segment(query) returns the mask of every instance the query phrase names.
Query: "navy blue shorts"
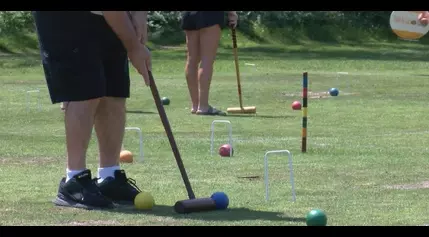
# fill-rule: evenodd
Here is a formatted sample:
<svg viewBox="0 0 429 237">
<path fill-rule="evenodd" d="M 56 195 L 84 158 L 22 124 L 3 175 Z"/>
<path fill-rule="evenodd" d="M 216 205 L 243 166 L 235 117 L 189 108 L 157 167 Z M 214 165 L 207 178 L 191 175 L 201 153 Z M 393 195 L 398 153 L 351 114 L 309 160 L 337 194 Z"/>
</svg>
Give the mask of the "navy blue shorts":
<svg viewBox="0 0 429 237">
<path fill-rule="evenodd" d="M 181 24 L 181 28 L 184 30 L 200 30 L 200 29 L 209 27 L 215 25 L 219 25 L 222 29 L 225 25 L 225 12 L 223 11 L 198 11 L 194 12 L 190 11 L 185 11 L 182 15 Z"/>
<path fill-rule="evenodd" d="M 76 101 L 83 101 L 103 97 L 113 97 L 128 98 L 130 94 L 130 88 L 129 67 L 127 53 L 122 43 L 107 23 L 103 16 L 93 14 L 88 11 L 34 11 L 33 15 L 37 30 L 44 72 L 52 103 Z"/>
</svg>

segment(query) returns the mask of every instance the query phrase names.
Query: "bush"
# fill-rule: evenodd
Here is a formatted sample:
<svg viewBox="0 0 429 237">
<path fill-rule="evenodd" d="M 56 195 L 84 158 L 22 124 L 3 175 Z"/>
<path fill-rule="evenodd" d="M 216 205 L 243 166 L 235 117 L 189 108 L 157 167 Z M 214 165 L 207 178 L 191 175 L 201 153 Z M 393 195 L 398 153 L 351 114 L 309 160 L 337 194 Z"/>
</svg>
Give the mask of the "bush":
<svg viewBox="0 0 429 237">
<path fill-rule="evenodd" d="M 4 34 L 20 32 L 25 31 L 33 30 L 34 27 L 31 12 L 27 11 L 0 11 L 0 34 Z"/>
<path fill-rule="evenodd" d="M 240 30 L 251 31 L 258 28 L 273 29 L 278 30 L 287 28 L 289 31 L 293 29 L 322 28 L 329 26 L 339 28 L 338 32 L 342 32 L 345 29 L 355 28 L 357 30 L 364 30 L 370 32 L 390 30 L 388 22 L 391 11 L 238 11 L 239 18 Z M 181 32 L 180 27 L 180 21 L 181 11 L 149 11 L 149 28 L 153 36 L 161 37 L 167 34 L 169 35 L 173 32 Z M 29 31 L 33 31 L 34 27 L 31 12 L 27 11 L 0 11 L 0 33 L 4 34 L 18 32 Z"/>
</svg>

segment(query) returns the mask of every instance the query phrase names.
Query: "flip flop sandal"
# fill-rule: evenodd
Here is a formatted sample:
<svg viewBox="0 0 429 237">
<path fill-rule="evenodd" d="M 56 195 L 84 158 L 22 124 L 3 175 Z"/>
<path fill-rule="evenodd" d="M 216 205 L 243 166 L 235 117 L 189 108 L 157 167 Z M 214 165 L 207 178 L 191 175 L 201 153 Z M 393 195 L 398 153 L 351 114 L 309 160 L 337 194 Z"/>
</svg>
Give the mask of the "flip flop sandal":
<svg viewBox="0 0 429 237">
<path fill-rule="evenodd" d="M 216 116 L 216 115 L 220 116 L 224 116 L 228 115 L 226 113 L 215 108 L 211 106 L 209 106 L 209 108 L 207 112 L 203 112 L 199 111 L 196 112 L 197 115 L 207 115 Z"/>
</svg>

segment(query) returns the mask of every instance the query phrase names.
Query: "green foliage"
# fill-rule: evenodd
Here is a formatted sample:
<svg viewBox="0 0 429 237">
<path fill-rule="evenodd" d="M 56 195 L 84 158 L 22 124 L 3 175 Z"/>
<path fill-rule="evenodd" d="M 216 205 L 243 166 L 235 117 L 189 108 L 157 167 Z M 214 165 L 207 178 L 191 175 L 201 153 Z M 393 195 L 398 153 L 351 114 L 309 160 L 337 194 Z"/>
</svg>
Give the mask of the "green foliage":
<svg viewBox="0 0 429 237">
<path fill-rule="evenodd" d="M 20 32 L 24 31 L 33 30 L 34 25 L 33 24 L 33 19 L 30 11 L 0 11 L 0 34 L 4 34 Z"/>
<path fill-rule="evenodd" d="M 252 11 L 254 12 L 246 11 L 239 11 L 240 19 L 249 22 L 255 22 L 262 25 L 275 28 L 290 27 L 296 27 L 306 25 L 323 25 L 328 24 L 341 26 L 373 28 L 374 29 L 388 27 L 388 21 L 391 11 Z"/>
<path fill-rule="evenodd" d="M 179 11 L 149 11 L 148 16 L 149 25 L 151 32 L 166 32 L 178 30 L 180 25 L 180 21 L 181 15 Z"/>
<path fill-rule="evenodd" d="M 301 37 L 319 41 L 336 41 L 340 39 L 359 39 L 364 40 L 365 37 L 377 35 L 382 39 L 386 39 L 393 36 L 390 30 L 388 21 L 391 11 L 237 11 L 239 18 L 239 30 L 251 38 L 256 39 L 260 39 L 274 36 L 279 41 L 284 43 L 293 41 Z M 149 27 L 152 40 L 164 44 L 176 44 L 179 40 L 183 41 L 183 33 L 180 27 L 180 23 L 181 11 L 149 11 Z M 0 33 L 9 34 L 34 31 L 34 26 L 31 12 L 27 11 L 0 11 Z"/>
</svg>

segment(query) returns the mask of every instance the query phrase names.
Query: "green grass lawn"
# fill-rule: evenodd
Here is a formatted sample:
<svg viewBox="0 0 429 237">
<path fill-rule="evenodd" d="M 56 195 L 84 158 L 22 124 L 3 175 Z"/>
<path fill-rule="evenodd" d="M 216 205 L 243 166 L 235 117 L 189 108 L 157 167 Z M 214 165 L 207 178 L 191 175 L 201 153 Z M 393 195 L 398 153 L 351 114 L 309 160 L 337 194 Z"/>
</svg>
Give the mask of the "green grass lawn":
<svg viewBox="0 0 429 237">
<path fill-rule="evenodd" d="M 260 45 L 239 37 L 239 53 L 245 106 L 257 106 L 257 116 L 202 117 L 190 114 L 188 93 L 183 71 L 185 52 L 183 47 L 164 49 L 158 46 L 153 52 L 153 71 L 161 95 L 171 98 L 171 104 L 165 107 L 194 190 L 198 197 L 207 197 L 216 191 L 225 191 L 230 199 L 229 210 L 185 215 L 175 214 L 172 207 L 176 201 L 188 198 L 150 92 L 136 73 L 132 74 L 132 96 L 128 101 L 127 127 L 141 127 L 144 138 L 144 161 L 123 165 L 129 176 L 135 179 L 141 188 L 152 193 L 157 205 L 151 212 L 125 211 L 107 212 L 57 208 L 51 202 L 56 193 L 60 179 L 65 173 L 65 143 L 63 119 L 59 106 L 50 103 L 37 51 L 17 50 L 19 54 L 0 53 L 0 225 L 284 225 L 305 225 L 305 214 L 315 208 L 324 210 L 328 216 L 328 225 L 423 225 L 429 222 L 426 199 L 429 194 L 429 168 L 427 143 L 429 136 L 427 108 L 428 68 L 429 47 L 423 44 L 406 42 L 377 42 L 334 44 L 311 42 L 283 46 L 270 44 Z M 223 47 L 219 50 L 211 92 L 211 103 L 221 109 L 238 106 L 235 71 L 228 35 L 224 35 Z M 301 100 L 302 74 L 305 70 L 309 73 L 311 95 L 323 93 L 336 86 L 341 91 L 338 97 L 323 96 L 309 99 L 308 142 L 308 153 L 300 153 L 302 113 L 291 109 L 293 100 Z M 210 125 L 214 119 L 226 119 L 232 122 L 235 153 L 233 157 L 225 158 L 210 154 Z M 270 188 L 270 202 L 265 201 L 263 160 L 265 151 L 287 149 L 292 152 L 297 196 L 296 202 L 291 202 L 291 190 L 286 156 L 274 155 L 269 160 Z M 138 135 L 130 130 L 126 133 L 124 147 L 138 155 Z M 227 128 L 223 125 L 217 125 L 215 131 L 215 149 L 227 142 Z M 93 138 L 88 155 L 88 166 L 95 172 L 97 165 L 96 143 Z M 37 110 L 36 92 L 28 95 L 25 91 L 39 89 L 41 109 Z M 255 179 L 243 179 L 239 176 L 259 176 Z M 337 72 L 349 72 L 338 77 Z"/>
</svg>

